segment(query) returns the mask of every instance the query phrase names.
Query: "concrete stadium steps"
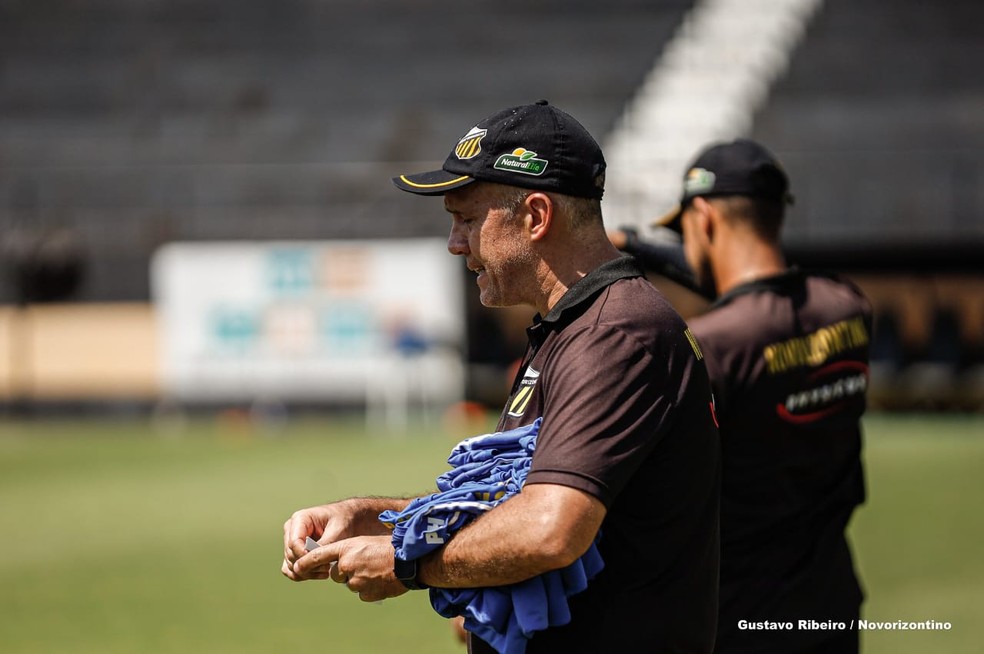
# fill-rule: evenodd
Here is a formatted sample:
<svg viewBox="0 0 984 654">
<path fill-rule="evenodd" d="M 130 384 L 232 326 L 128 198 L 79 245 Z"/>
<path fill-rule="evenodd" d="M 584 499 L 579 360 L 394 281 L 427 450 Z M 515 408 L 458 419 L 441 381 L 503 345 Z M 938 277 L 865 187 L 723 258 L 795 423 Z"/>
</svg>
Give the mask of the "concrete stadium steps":
<svg viewBox="0 0 984 654">
<path fill-rule="evenodd" d="M 36 229 L 65 224 L 80 232 L 92 259 L 80 299 L 146 299 L 146 264 L 154 246 L 165 240 L 225 238 L 331 238 L 444 234 L 446 226 L 435 203 L 408 200 L 392 190 L 388 177 L 410 169 L 439 165 L 455 138 L 475 120 L 503 107 L 544 98 L 573 113 L 601 139 L 692 1 L 546 0 L 534 3 L 508 0 L 455 3 L 447 1 L 265 0 L 176 0 L 134 3 L 123 0 L 98 0 L 82 6 L 68 0 L 7 4 L 0 13 L 0 229 Z M 10 289 L 0 284 L 0 302 L 10 299 Z"/>
<path fill-rule="evenodd" d="M 984 57 L 984 6 L 973 0 L 946 0 L 934 4 L 913 0 L 826 0 L 792 59 L 788 73 L 774 86 L 768 104 L 755 116 L 753 136 L 773 146 L 788 169 L 798 201 L 786 229 L 786 240 L 799 246 L 865 243 L 874 251 L 916 241 L 935 248 L 984 242 L 984 117 L 979 63 Z"/>
<path fill-rule="evenodd" d="M 607 129 L 619 108 L 611 105 L 628 95 L 658 54 L 661 45 L 690 2 L 665 2 L 656 7 L 638 0 L 619 0 L 602 5 L 580 1 L 468 3 L 415 2 L 411 13 L 402 2 L 271 3 L 254 1 L 232 5 L 218 2 L 162 4 L 140 13 L 122 3 L 103 3 L 103 20 L 68 11 L 0 25 L 6 68 L 0 111 L 4 115 L 53 119 L 67 115 L 80 120 L 103 117 L 153 133 L 156 122 L 179 123 L 194 115 L 204 122 L 269 115 L 329 123 L 373 116 L 393 117 L 413 108 L 457 107 L 473 119 L 511 102 L 519 103 L 545 97 L 574 111 L 596 132 Z M 352 152 L 372 151 L 372 139 L 360 139 L 320 153 L 338 161 L 350 160 Z M 410 152 L 407 159 L 419 159 L 421 153 Z M 376 133 L 362 127 L 356 134 Z"/>
</svg>

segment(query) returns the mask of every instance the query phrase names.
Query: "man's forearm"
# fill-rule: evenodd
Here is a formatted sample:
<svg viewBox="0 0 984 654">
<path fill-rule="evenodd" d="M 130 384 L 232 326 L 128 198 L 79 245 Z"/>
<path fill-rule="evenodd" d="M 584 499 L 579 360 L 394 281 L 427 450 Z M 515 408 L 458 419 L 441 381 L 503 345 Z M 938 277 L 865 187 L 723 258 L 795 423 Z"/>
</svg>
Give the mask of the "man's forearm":
<svg viewBox="0 0 984 654">
<path fill-rule="evenodd" d="M 568 488 L 563 497 L 543 502 L 544 488 L 536 488 L 532 493 L 525 490 L 482 516 L 460 531 L 442 548 L 422 558 L 419 563 L 418 578 L 427 585 L 446 588 L 469 588 L 497 586 L 516 583 L 549 571 L 562 568 L 573 562 L 588 550 L 606 513 L 600 501 Z M 567 510 L 561 508 L 559 504 L 567 504 Z"/>
<path fill-rule="evenodd" d="M 623 251 L 634 256 L 645 269 L 658 274 L 708 299 L 714 299 L 714 293 L 697 285 L 696 278 L 686 259 L 682 245 L 677 243 L 643 240 L 635 230 L 630 228 L 621 228 L 624 238 Z"/>
</svg>

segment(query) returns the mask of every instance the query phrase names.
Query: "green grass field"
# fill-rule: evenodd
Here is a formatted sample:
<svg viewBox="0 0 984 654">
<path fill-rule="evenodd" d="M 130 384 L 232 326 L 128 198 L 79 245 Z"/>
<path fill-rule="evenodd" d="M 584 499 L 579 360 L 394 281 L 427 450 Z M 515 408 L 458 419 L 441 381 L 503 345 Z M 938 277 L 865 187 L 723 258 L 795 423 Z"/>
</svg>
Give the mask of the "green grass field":
<svg viewBox="0 0 984 654">
<path fill-rule="evenodd" d="M 240 420 L 200 421 L 176 431 L 159 432 L 144 423 L 89 421 L 1 422 L 0 427 L 0 648 L 5 653 L 142 653 L 330 651 L 334 654 L 387 652 L 440 654 L 462 652 L 445 621 L 431 611 L 424 593 L 413 593 L 378 605 L 361 603 L 343 588 L 325 582 L 291 583 L 280 575 L 283 522 L 294 509 L 350 495 L 424 492 L 446 467 L 445 456 L 458 438 L 485 430 L 479 425 L 449 433 L 438 425 L 401 435 L 370 435 L 359 421 L 321 419 L 295 422 L 278 431 L 255 430 Z M 868 596 L 863 615 L 870 620 L 939 620 L 953 623 L 950 632 L 868 632 L 862 635 L 865 653 L 979 652 L 984 641 L 984 519 L 984 417 L 891 416 L 875 414 L 866 419 L 869 502 L 856 516 L 851 531 Z"/>
</svg>

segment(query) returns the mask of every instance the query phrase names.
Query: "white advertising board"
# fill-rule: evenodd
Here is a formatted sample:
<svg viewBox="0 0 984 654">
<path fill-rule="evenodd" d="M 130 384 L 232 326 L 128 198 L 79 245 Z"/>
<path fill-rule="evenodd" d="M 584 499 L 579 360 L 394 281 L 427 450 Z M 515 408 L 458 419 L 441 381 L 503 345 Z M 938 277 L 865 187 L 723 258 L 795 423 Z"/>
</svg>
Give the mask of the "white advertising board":
<svg viewBox="0 0 984 654">
<path fill-rule="evenodd" d="M 183 402 L 246 401 L 367 402 L 402 394 L 428 404 L 450 403 L 461 398 L 463 391 L 464 311 L 459 260 L 447 253 L 445 239 L 407 239 L 399 240 L 170 243 L 157 251 L 151 264 L 152 293 L 160 324 L 162 387 L 168 397 Z"/>
</svg>

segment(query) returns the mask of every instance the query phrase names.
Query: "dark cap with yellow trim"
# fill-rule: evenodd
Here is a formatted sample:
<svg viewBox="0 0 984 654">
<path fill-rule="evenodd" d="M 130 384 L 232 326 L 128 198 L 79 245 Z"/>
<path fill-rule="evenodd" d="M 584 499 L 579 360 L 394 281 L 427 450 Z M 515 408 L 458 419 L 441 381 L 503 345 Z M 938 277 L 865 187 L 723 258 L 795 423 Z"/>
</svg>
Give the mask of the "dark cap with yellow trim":
<svg viewBox="0 0 984 654">
<path fill-rule="evenodd" d="M 578 197 L 599 198 L 603 196 L 606 165 L 600 146 L 585 128 L 571 116 L 542 100 L 536 103 L 509 108 L 495 113 L 481 121 L 459 139 L 440 170 L 393 177 L 394 184 L 402 190 L 423 195 L 440 195 L 478 180 L 537 190 L 551 191 Z"/>
<path fill-rule="evenodd" d="M 707 197 L 739 195 L 792 204 L 794 198 L 789 192 L 789 180 L 782 166 L 773 153 L 756 141 L 740 138 L 732 141 L 712 144 L 702 151 L 688 169 L 684 177 L 682 199 L 674 208 L 653 222 L 653 226 L 664 226 L 676 231 L 681 231 L 680 219 L 685 206 L 696 197 Z"/>
</svg>

